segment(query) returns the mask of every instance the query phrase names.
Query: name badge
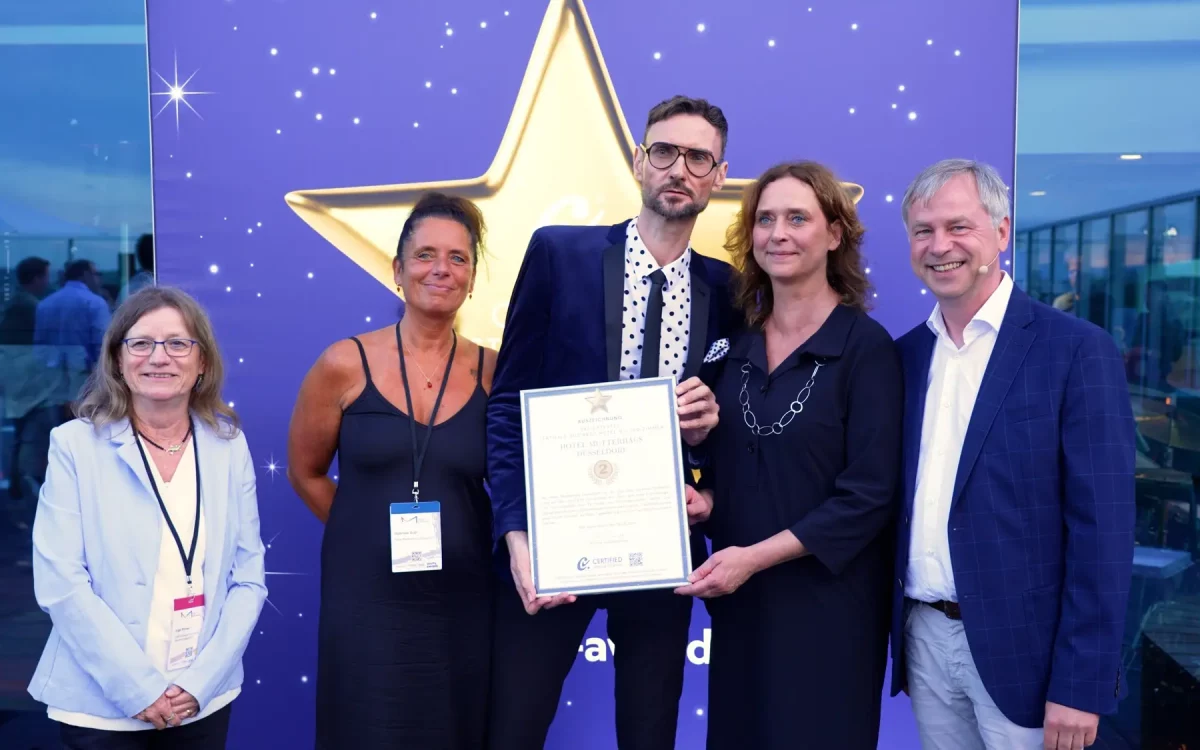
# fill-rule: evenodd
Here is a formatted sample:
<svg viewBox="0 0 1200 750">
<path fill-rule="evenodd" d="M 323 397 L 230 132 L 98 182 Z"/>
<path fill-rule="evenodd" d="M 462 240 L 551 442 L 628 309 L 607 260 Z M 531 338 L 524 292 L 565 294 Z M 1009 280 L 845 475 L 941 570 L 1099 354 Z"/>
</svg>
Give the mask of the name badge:
<svg viewBox="0 0 1200 750">
<path fill-rule="evenodd" d="M 197 596 L 175 599 L 166 667 L 168 672 L 186 668 L 194 662 L 199 648 L 199 641 L 203 623 L 205 598 L 203 594 Z"/>
<path fill-rule="evenodd" d="M 390 507 L 392 573 L 438 570 L 442 569 L 442 546 L 440 520 L 440 503 L 436 501 L 424 501 L 417 503 L 393 503 Z"/>
</svg>

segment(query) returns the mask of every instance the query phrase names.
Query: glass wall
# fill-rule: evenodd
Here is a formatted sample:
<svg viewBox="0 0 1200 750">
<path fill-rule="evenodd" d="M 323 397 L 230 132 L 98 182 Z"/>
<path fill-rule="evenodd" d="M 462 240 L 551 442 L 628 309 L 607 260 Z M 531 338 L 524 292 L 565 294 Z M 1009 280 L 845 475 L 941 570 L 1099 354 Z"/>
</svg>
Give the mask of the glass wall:
<svg viewBox="0 0 1200 750">
<path fill-rule="evenodd" d="M 1198 687 L 1193 632 L 1200 619 L 1200 556 L 1197 494 L 1200 490 L 1200 383 L 1196 382 L 1200 358 L 1200 245 L 1197 231 L 1200 193 L 1153 203 L 1018 231 L 1014 237 L 1014 277 L 1031 296 L 1107 329 L 1123 354 L 1138 429 L 1137 508 L 1137 544 L 1125 650 L 1125 671 L 1131 689 L 1117 716 L 1105 719 L 1103 736 L 1108 736 L 1108 747 L 1177 748 L 1183 744 L 1169 744 L 1196 728 L 1195 719 L 1188 729 L 1180 717 L 1200 711 Z M 1190 624 L 1178 625 L 1181 611 Z"/>
<path fill-rule="evenodd" d="M 0 3 L 0 409 L 0 749 L 55 748 L 61 744 L 42 707 L 25 692 L 51 626 L 33 598 L 30 531 L 39 488 L 45 474 L 50 429 L 66 419 L 67 407 L 94 363 L 101 333 L 110 310 L 130 288 L 152 278 L 150 139 L 150 111 L 145 40 L 145 5 L 141 0 L 43 0 Z"/>
</svg>

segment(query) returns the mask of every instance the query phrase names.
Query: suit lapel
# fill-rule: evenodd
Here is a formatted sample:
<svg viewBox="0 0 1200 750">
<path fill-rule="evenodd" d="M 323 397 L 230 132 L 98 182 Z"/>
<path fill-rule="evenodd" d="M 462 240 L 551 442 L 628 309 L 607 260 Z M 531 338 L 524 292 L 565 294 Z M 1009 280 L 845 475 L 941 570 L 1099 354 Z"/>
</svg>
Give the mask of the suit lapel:
<svg viewBox="0 0 1200 750">
<path fill-rule="evenodd" d="M 223 570 L 227 569 L 224 560 L 225 554 L 227 511 L 230 500 L 230 480 L 229 453 L 231 441 L 220 438 L 204 423 L 196 419 L 195 448 L 199 450 L 199 473 L 197 478 L 200 483 L 202 511 L 206 528 L 205 557 L 203 565 L 204 579 L 204 592 L 207 602 L 213 602 Z M 205 621 L 205 630 L 216 625 L 216 619 L 211 617 L 211 622 Z"/>
<path fill-rule="evenodd" d="M 910 511 L 914 501 L 925 405 L 928 388 L 929 369 L 937 339 L 934 333 L 926 328 L 921 334 L 917 346 L 909 355 L 908 372 L 912 376 L 905 376 L 904 454 L 906 506 Z"/>
<path fill-rule="evenodd" d="M 127 520 L 131 528 L 148 530 L 146 535 L 138 535 L 139 550 L 136 557 L 142 580 L 148 583 L 153 581 L 158 564 L 163 522 L 162 516 L 133 431 L 128 420 L 121 420 L 108 426 L 108 438 L 116 447 L 117 455 L 133 475 L 135 481 L 140 484 L 149 502 L 139 502 L 129 506 L 129 512 L 135 516 Z"/>
<path fill-rule="evenodd" d="M 607 247 L 604 251 L 602 263 L 603 270 L 604 319 L 607 374 L 609 382 L 619 380 L 621 355 L 620 342 L 623 317 L 623 308 L 624 284 L 623 280 L 625 247 L 624 242 Z"/>
<path fill-rule="evenodd" d="M 957 503 L 978 458 L 987 435 L 1022 365 L 1035 338 L 1035 333 L 1026 327 L 1033 321 L 1030 299 L 1019 290 L 1014 288 L 980 387 L 964 439 L 951 502 L 951 510 Z"/>
<path fill-rule="evenodd" d="M 690 268 L 691 298 L 690 319 L 691 323 L 688 344 L 688 354 L 681 380 L 685 380 L 698 374 L 706 354 L 708 342 L 708 328 L 710 314 L 711 290 L 703 272 L 702 259 L 694 250 Z"/>
</svg>

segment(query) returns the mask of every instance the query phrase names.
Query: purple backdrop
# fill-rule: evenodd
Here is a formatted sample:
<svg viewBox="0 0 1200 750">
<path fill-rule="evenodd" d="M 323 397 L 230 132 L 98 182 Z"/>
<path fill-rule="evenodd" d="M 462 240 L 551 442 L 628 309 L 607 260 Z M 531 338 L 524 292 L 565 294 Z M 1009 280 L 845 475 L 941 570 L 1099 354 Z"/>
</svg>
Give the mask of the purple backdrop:
<svg viewBox="0 0 1200 750">
<path fill-rule="evenodd" d="M 547 6 L 530 0 L 505 6 L 482 0 L 411 3 L 307 0 L 149 2 L 155 217 L 160 281 L 189 289 L 210 309 L 231 371 L 226 395 L 242 415 L 259 470 L 259 495 L 271 595 L 246 657 L 246 685 L 235 712 L 230 748 L 311 747 L 321 527 L 302 506 L 284 477 L 287 423 L 300 380 L 321 350 L 334 340 L 394 321 L 398 299 L 297 217 L 282 197 L 293 189 L 406 183 L 477 176 L 490 164 L 506 125 Z M 817 159 L 866 189 L 859 209 L 868 230 L 865 248 L 877 294 L 875 314 L 896 335 L 926 317 L 932 302 L 910 270 L 898 205 L 907 183 L 921 167 L 946 156 L 973 157 L 993 163 L 1012 184 L 1014 142 L 1017 1 L 968 3 L 819 0 L 763 0 L 750 6 L 725 0 L 603 0 L 587 7 L 618 98 L 636 136 L 651 105 L 675 93 L 708 97 L 730 118 L 730 177 L 751 178 L 776 161 L 797 157 Z M 548 748 L 613 748 L 611 653 L 603 663 L 581 656 L 566 686 Z M 703 747 L 706 667 L 689 663 L 680 719 L 679 748 Z M 907 701 L 885 699 L 881 748 L 918 747 Z M 708 617 L 697 606 L 692 638 L 702 642 Z M 588 638 L 604 638 L 603 618 L 594 622 Z M 187 93 L 180 101 L 168 94 L 177 81 Z M 688 654 L 700 661 L 704 650 L 695 643 Z M 801 679 L 837 679 L 837 675 L 807 675 Z"/>
</svg>

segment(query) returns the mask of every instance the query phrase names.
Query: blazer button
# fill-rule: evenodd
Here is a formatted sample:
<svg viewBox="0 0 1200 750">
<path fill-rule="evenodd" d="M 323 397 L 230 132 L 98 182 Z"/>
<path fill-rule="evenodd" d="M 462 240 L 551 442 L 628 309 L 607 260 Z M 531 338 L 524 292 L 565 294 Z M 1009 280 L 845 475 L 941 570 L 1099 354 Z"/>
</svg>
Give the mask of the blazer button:
<svg viewBox="0 0 1200 750">
<path fill-rule="evenodd" d="M 747 444 L 747 452 L 753 454 L 755 451 L 755 446 L 753 442 L 751 442 Z"/>
</svg>

